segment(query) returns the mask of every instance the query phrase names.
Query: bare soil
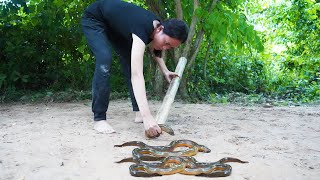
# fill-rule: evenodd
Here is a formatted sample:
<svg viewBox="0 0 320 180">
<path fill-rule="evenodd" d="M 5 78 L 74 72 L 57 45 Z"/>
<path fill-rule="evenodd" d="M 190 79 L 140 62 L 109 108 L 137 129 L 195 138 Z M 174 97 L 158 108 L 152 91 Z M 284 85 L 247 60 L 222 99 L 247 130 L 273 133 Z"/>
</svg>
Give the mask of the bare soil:
<svg viewBox="0 0 320 180">
<path fill-rule="evenodd" d="M 248 106 L 197 104 L 187 104 L 176 101 L 171 108 L 167 123 L 174 129 L 176 136 L 165 134 L 156 139 L 148 139 L 144 136 L 143 125 L 134 123 L 134 114 L 131 110 L 130 101 L 112 101 L 109 107 L 108 120 L 117 132 L 113 134 L 98 134 L 92 129 L 93 125 L 90 102 L 72 103 L 26 104 L 0 104 L 0 180 L 51 180 L 83 179 L 87 180 L 134 179 L 140 179 L 131 176 L 128 168 L 132 163 L 115 164 L 114 162 L 126 157 L 130 157 L 133 147 L 117 148 L 113 145 L 134 140 L 142 141 L 150 145 L 168 145 L 172 140 L 183 139 L 190 139 L 211 148 L 212 153 L 199 153 L 195 157 L 198 161 L 209 162 L 216 161 L 224 157 L 233 157 L 250 162 L 247 164 L 229 163 L 233 169 L 231 176 L 222 179 L 253 180 L 260 179 L 289 179 L 315 180 L 320 178 L 320 106 L 278 107 Z M 178 179 L 208 179 L 206 178 L 176 174 L 167 176 L 157 177 L 148 179 L 161 179 L 165 180 Z M 150 106 L 155 115 L 162 102 L 151 101 Z"/>
</svg>

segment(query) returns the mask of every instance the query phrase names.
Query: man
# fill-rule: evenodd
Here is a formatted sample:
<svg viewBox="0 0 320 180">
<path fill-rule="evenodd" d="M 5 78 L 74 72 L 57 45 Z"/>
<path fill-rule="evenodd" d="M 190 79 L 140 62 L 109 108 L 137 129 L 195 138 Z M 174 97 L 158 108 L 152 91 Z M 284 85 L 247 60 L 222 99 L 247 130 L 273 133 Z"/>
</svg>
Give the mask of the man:
<svg viewBox="0 0 320 180">
<path fill-rule="evenodd" d="M 188 27 L 183 21 L 176 19 L 172 19 L 162 22 L 152 13 L 136 5 L 119 0 L 100 0 L 92 4 L 86 9 L 82 19 L 82 25 L 84 34 L 96 60 L 94 77 L 92 84 L 93 101 L 92 102 L 92 110 L 94 114 L 94 129 L 101 133 L 112 133 L 116 131 L 106 122 L 106 112 L 108 108 L 110 89 L 110 81 L 109 81 L 112 57 L 112 46 L 120 57 L 120 60 L 124 74 L 126 77 L 133 107 L 133 111 L 136 111 L 136 122 L 143 122 L 147 136 L 152 137 L 159 136 L 161 131 L 150 111 L 146 95 L 145 84 L 143 73 L 143 58 L 146 46 L 150 43 L 149 47 L 154 57 L 168 82 L 178 74 L 168 70 L 161 56 L 161 51 L 177 47 L 182 43 L 186 41 L 188 33 Z"/>
</svg>

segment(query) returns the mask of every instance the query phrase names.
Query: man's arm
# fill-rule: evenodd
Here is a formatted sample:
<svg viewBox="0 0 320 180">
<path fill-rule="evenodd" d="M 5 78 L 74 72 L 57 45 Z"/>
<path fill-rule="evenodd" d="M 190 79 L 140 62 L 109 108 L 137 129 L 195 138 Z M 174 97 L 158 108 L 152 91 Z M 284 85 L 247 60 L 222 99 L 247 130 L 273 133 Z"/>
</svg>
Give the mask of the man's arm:
<svg viewBox="0 0 320 180">
<path fill-rule="evenodd" d="M 163 74 L 165 74 L 169 72 L 169 70 L 168 70 L 166 65 L 162 57 L 161 58 L 156 56 L 153 57 L 154 59 L 157 63 L 159 67 Z"/>
<path fill-rule="evenodd" d="M 143 41 L 137 36 L 134 34 L 132 34 L 132 38 L 133 40 L 132 44 L 131 59 L 131 78 L 133 90 L 143 121 L 146 132 L 149 136 L 153 137 L 158 135 L 161 131 L 160 127 L 157 124 L 150 111 L 147 99 L 145 86 L 145 82 L 143 74 L 143 58 L 145 49 L 145 45 Z"/>
<path fill-rule="evenodd" d="M 162 57 L 158 57 L 154 55 L 153 56 L 153 58 L 157 63 L 160 69 L 164 75 L 167 81 L 170 83 L 170 82 L 174 77 L 178 76 L 178 74 L 174 72 L 169 71 Z M 153 49 L 151 48 L 150 47 L 150 51 L 153 53 Z"/>
</svg>

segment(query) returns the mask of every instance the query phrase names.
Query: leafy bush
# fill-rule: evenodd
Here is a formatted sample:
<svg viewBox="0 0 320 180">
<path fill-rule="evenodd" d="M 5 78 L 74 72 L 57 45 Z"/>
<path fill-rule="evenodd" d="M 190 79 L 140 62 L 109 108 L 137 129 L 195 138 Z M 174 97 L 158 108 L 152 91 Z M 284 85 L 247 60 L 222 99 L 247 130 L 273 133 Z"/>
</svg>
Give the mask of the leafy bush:
<svg viewBox="0 0 320 180">
<path fill-rule="evenodd" d="M 82 32 L 80 22 L 83 11 L 92 1 L 66 0 L 45 1 L 39 0 L 31 0 L 28 5 L 21 6 L 21 2 L 13 1 L 0 6 L 1 13 L 0 20 L 0 56 L 1 60 L 0 67 L 0 94 L 16 94 L 8 91 L 25 90 L 41 91 L 45 89 L 50 89 L 54 91 L 65 91 L 70 88 L 76 90 L 90 90 L 94 67 L 94 61 Z M 115 61 L 116 64 L 113 69 L 113 77 L 111 82 L 114 86 L 114 90 L 123 92 L 124 83 L 118 83 L 123 81 L 120 70 L 119 63 Z"/>
</svg>

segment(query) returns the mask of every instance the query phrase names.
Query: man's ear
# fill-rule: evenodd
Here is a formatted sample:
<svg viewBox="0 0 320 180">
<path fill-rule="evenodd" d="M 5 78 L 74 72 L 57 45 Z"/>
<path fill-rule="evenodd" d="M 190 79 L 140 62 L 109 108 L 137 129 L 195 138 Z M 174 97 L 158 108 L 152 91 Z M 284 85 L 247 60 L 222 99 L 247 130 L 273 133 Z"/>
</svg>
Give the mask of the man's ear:
<svg viewBox="0 0 320 180">
<path fill-rule="evenodd" d="M 163 30 L 164 28 L 164 26 L 163 25 L 159 25 L 161 26 L 157 27 L 157 32 L 159 32 Z"/>
</svg>

